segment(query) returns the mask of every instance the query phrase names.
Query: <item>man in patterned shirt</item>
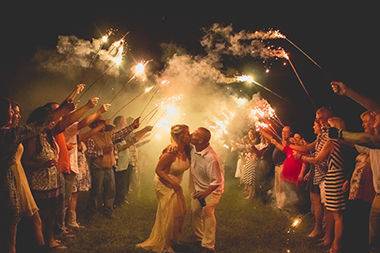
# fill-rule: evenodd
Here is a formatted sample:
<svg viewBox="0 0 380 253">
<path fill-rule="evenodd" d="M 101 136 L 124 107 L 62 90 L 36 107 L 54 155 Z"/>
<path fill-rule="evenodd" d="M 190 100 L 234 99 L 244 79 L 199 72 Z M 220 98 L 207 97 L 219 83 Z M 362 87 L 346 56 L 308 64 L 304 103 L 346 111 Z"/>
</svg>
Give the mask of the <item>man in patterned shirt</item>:
<svg viewBox="0 0 380 253">
<path fill-rule="evenodd" d="M 99 207 L 102 202 L 103 198 L 104 200 L 105 213 L 108 217 L 112 217 L 112 213 L 115 194 L 115 188 L 114 167 L 116 164 L 114 145 L 124 140 L 133 130 L 138 128 L 140 124 L 139 119 L 138 117 L 132 124 L 117 131 L 113 131 L 114 126 L 108 123 L 104 119 L 99 119 L 91 124 L 90 127 L 93 128 L 97 127 L 102 124 L 105 125 L 103 130 L 87 140 L 87 154 L 90 159 L 90 168 L 92 179 L 92 188 L 90 200 L 90 208 L 93 214 Z"/>
</svg>

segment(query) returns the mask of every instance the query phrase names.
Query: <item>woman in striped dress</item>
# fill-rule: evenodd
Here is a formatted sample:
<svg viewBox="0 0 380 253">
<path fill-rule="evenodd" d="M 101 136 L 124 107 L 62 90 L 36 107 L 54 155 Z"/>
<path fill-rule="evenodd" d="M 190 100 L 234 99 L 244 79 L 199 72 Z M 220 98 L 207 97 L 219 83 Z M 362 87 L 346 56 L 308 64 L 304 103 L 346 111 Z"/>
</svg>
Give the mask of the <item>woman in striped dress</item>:
<svg viewBox="0 0 380 253">
<path fill-rule="evenodd" d="M 244 162 L 242 168 L 242 175 L 241 180 L 244 186 L 244 198 L 249 199 L 253 198 L 255 194 L 255 177 L 257 162 L 257 158 L 255 154 L 249 147 L 254 146 L 256 139 L 255 133 L 254 130 L 250 129 L 248 133 L 247 137 L 245 140 L 245 148 L 243 156 L 244 156 Z"/>
<path fill-rule="evenodd" d="M 250 129 L 248 133 L 248 138 L 246 146 L 246 153 L 245 153 L 243 169 L 242 174 L 242 180 L 244 187 L 245 199 L 251 199 L 255 196 L 256 188 L 256 172 L 259 160 L 262 155 L 262 144 L 256 144 L 257 140 L 258 140 L 257 133 L 254 129 Z"/>
<path fill-rule="evenodd" d="M 325 142 L 325 143 L 322 149 L 313 157 L 301 155 L 302 161 L 315 164 L 328 158 L 328 169 L 324 181 L 325 201 L 326 219 L 333 219 L 334 223 L 334 236 L 329 253 L 336 253 L 341 252 L 341 243 L 343 231 L 343 212 L 346 207 L 346 195 L 345 193 L 348 188 L 348 182 L 345 176 L 346 165 L 348 160 L 345 156 L 345 148 L 339 141 L 330 139 Z M 345 125 L 342 119 L 335 117 L 328 120 L 330 126 L 345 130 Z M 333 239 L 328 237 L 332 234 L 330 231 L 326 231 L 325 240 L 330 241 Z"/>
</svg>

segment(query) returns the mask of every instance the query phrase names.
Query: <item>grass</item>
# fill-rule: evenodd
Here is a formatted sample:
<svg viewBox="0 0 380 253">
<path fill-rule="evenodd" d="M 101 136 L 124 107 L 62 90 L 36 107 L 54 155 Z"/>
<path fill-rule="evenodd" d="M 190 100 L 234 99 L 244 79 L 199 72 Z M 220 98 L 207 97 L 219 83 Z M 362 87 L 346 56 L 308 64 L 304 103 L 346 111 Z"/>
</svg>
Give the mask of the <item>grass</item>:
<svg viewBox="0 0 380 253">
<path fill-rule="evenodd" d="M 232 174 L 227 176 L 226 189 L 220 204 L 217 209 L 217 252 L 224 253 L 280 253 L 284 252 L 301 253 L 314 253 L 322 250 L 306 239 L 305 234 L 310 230 L 310 217 L 305 216 L 301 224 L 295 229 L 288 233 L 292 220 L 292 216 L 283 211 L 276 210 L 269 205 L 263 203 L 259 200 L 249 201 L 242 198 L 241 190 Z M 135 244 L 140 242 L 147 238 L 154 221 L 156 203 L 152 183 L 143 185 L 143 193 L 140 197 L 132 196 L 130 205 L 115 210 L 113 219 L 106 218 L 99 214 L 87 225 L 85 229 L 78 233 L 75 239 L 67 242 L 68 251 L 73 253 L 94 252 L 121 253 L 146 252 L 135 248 Z M 188 240 L 191 235 L 189 217 L 185 224 L 184 241 Z M 190 245 L 184 252 L 196 253 L 196 249 Z"/>
</svg>

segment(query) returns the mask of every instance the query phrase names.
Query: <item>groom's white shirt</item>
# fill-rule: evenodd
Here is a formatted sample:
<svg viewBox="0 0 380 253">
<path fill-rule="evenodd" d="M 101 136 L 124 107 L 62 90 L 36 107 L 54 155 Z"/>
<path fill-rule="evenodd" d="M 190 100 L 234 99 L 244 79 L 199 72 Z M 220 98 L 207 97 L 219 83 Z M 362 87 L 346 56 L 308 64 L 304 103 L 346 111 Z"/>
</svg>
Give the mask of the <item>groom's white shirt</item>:
<svg viewBox="0 0 380 253">
<path fill-rule="evenodd" d="M 218 188 L 212 193 L 220 194 L 224 192 L 224 170 L 218 156 L 215 152 L 210 145 L 208 147 L 200 152 L 196 152 L 195 146 L 192 146 L 191 153 L 191 168 L 190 170 L 192 182 L 195 189 L 195 191 L 204 191 L 208 189 L 210 185 L 218 185 Z"/>
</svg>

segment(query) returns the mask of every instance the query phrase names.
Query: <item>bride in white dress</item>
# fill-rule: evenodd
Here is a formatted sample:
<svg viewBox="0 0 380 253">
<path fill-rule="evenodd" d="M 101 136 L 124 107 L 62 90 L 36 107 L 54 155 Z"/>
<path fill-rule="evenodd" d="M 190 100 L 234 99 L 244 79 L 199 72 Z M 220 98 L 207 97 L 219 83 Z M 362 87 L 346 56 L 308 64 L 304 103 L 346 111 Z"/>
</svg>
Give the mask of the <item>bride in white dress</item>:
<svg viewBox="0 0 380 253">
<path fill-rule="evenodd" d="M 171 151 L 167 148 L 163 151 L 156 168 L 156 175 L 154 180 L 154 184 L 158 202 L 158 204 L 155 221 L 149 238 L 136 246 L 144 249 L 159 253 L 170 253 L 174 252 L 172 245 L 177 241 L 182 231 L 182 227 L 186 211 L 186 207 L 185 200 L 181 184 L 183 174 L 190 166 L 190 137 L 189 128 L 185 125 L 176 125 L 171 128 L 171 135 L 173 144 L 177 147 L 175 151 Z"/>
</svg>

